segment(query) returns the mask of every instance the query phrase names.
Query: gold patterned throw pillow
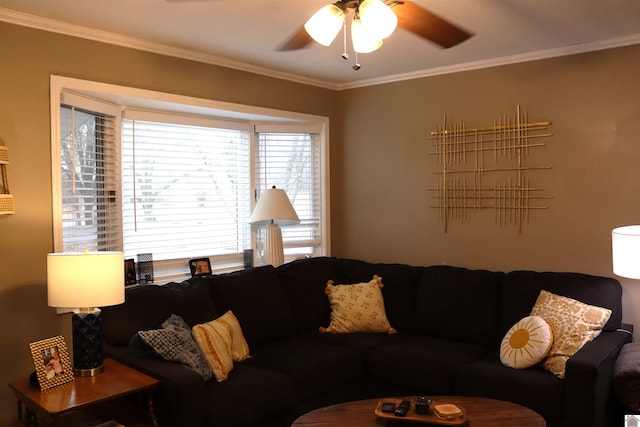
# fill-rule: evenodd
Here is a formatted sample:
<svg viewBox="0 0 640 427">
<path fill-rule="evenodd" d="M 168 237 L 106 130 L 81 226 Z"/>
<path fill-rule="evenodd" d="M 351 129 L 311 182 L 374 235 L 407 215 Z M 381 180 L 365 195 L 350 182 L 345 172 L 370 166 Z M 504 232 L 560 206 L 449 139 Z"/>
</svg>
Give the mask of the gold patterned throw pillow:
<svg viewBox="0 0 640 427">
<path fill-rule="evenodd" d="M 547 357 L 543 363 L 543 367 L 560 378 L 565 378 L 565 368 L 567 360 L 586 344 L 598 336 L 611 315 L 610 309 L 589 305 L 570 298 L 561 296 L 542 290 L 538 297 L 530 315 L 542 317 L 550 326 L 553 334 L 553 342 Z"/>
<path fill-rule="evenodd" d="M 513 325 L 505 335 L 501 343 L 500 352 L 500 358 L 502 363 L 506 366 L 518 369 L 525 369 L 533 366 L 541 362 L 549 352 L 553 339 L 551 329 L 547 322 L 541 317 L 537 316 L 527 316 Z"/>
<path fill-rule="evenodd" d="M 332 280 L 328 281 L 325 291 L 328 296 L 332 311 L 329 326 L 326 328 L 320 327 L 320 332 L 337 333 L 368 332 L 376 332 L 397 333 L 391 326 L 386 316 L 383 296 L 381 290 L 383 286 L 381 277 L 375 275 L 372 280 L 366 283 L 334 285 Z"/>
<path fill-rule="evenodd" d="M 212 321 L 203 324 L 195 325 L 192 329 L 193 336 L 218 382 L 228 379 L 228 375 L 233 369 L 233 361 L 242 361 L 249 357 L 249 348 L 236 317 L 231 311 L 227 311 L 224 315 Z"/>
</svg>

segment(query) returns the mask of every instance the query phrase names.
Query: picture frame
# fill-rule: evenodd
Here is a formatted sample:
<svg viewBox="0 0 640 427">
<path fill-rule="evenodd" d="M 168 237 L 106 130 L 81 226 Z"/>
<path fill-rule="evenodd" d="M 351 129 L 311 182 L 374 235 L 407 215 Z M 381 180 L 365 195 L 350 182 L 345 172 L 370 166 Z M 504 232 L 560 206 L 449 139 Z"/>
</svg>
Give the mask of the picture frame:
<svg viewBox="0 0 640 427">
<path fill-rule="evenodd" d="M 245 249 L 243 252 L 243 256 L 244 268 L 246 269 L 253 268 L 254 266 L 254 253 L 253 249 Z"/>
<path fill-rule="evenodd" d="M 133 259 L 124 259 L 125 282 L 125 286 L 128 286 L 137 284 L 137 278 L 135 260 Z"/>
<path fill-rule="evenodd" d="M 212 275 L 212 270 L 209 258 L 198 258 L 189 260 L 189 265 L 192 277 Z"/>
<path fill-rule="evenodd" d="M 60 335 L 54 337 L 41 340 L 29 344 L 37 378 L 41 391 L 45 390 L 70 382 L 74 380 L 74 373 L 65 342 L 64 337 Z"/>
</svg>

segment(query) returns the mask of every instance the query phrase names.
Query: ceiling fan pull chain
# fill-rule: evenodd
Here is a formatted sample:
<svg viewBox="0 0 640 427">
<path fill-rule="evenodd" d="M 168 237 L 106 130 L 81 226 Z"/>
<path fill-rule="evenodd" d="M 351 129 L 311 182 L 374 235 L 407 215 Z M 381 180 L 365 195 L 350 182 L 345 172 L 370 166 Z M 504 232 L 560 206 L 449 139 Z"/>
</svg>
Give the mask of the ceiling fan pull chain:
<svg viewBox="0 0 640 427">
<path fill-rule="evenodd" d="M 361 67 L 361 66 L 358 61 L 358 53 L 356 50 L 355 55 L 355 63 L 352 68 L 356 71 L 360 69 Z"/>
<path fill-rule="evenodd" d="M 349 58 L 349 54 L 347 52 L 347 25 L 346 20 L 345 18 L 343 25 L 343 51 L 342 58 L 346 60 L 350 59 Z"/>
</svg>

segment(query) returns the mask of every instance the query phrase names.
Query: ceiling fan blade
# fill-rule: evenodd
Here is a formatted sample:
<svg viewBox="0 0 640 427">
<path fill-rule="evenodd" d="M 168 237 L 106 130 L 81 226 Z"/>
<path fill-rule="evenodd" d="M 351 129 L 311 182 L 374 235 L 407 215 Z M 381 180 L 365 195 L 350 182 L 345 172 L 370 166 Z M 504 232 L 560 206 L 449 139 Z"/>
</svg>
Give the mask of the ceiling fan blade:
<svg viewBox="0 0 640 427">
<path fill-rule="evenodd" d="M 307 32 L 303 26 L 301 26 L 296 33 L 295 33 L 287 40 L 279 46 L 276 50 L 279 51 L 286 51 L 297 50 L 305 48 L 309 46 L 313 41 L 311 37 Z"/>
<path fill-rule="evenodd" d="M 394 6 L 393 10 L 396 14 L 398 18 L 398 26 L 430 41 L 444 48 L 450 48 L 470 38 L 472 34 L 458 27 L 438 16 L 412 3 L 407 1 Z"/>
</svg>

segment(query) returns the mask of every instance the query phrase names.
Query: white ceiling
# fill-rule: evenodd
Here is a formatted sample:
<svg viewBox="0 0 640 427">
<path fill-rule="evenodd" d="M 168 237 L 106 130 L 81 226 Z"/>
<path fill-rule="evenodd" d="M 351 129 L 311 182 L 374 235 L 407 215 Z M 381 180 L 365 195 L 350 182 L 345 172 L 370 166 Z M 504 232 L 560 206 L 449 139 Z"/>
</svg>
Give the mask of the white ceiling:
<svg viewBox="0 0 640 427">
<path fill-rule="evenodd" d="M 402 29 L 397 29 L 377 52 L 359 55 L 360 71 L 352 70 L 353 58 L 347 62 L 341 58 L 343 47 L 341 34 L 329 48 L 316 44 L 304 50 L 281 52 L 276 50 L 281 43 L 298 30 L 311 15 L 331 0 L 0 0 L 0 20 L 173 55 L 318 85 L 338 89 L 535 59 L 640 43 L 640 0 L 411 0 L 416 4 L 473 33 L 474 37 L 451 49 L 443 49 Z"/>
</svg>

